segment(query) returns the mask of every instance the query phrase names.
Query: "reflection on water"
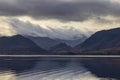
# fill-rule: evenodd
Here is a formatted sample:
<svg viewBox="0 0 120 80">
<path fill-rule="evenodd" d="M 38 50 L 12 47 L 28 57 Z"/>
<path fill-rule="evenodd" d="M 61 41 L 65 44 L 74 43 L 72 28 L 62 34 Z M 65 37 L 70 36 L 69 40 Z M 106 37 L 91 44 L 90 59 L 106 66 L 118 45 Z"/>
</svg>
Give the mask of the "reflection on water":
<svg viewBox="0 0 120 80">
<path fill-rule="evenodd" d="M 113 69 L 112 71 L 111 69 L 111 73 L 110 72 L 107 74 L 110 74 L 112 73 L 117 76 L 119 76 L 119 74 L 117 75 L 113 73 L 114 69 L 115 68 L 110 68 L 111 66 L 109 65 L 113 64 L 115 65 L 113 66 L 118 66 L 118 68 L 117 70 L 120 71 L 120 70 L 118 70 L 120 66 L 117 65 L 119 65 L 120 64 L 119 62 L 120 60 L 118 59 L 106 59 L 100 58 L 102 59 L 92 58 L 88 59 L 88 58 L 54 58 L 46 58 L 32 59 L 34 58 L 28 59 L 9 59 L 9 60 L 4 58 L 5 59 L 1 58 L 3 59 L 0 59 L 0 63 L 3 63 L 1 64 L 0 65 L 0 80 L 116 80 L 120 77 L 117 77 L 104 74 L 103 76 L 101 72 L 107 72 L 107 70 L 105 71 L 106 67 L 107 68 Z M 100 69 L 100 65 L 105 67 L 101 67 L 101 70 Z M 103 68 L 104 71 L 102 71 Z M 115 78 L 117 78 L 116 79 L 112 79 Z M 97 68 L 98 66 L 98 70 Z M 116 68 L 115 70 L 116 72 Z M 99 76 L 100 75 L 102 76 Z"/>
<path fill-rule="evenodd" d="M 14 73 L 10 71 L 3 71 L 5 72 L 1 72 L 0 75 L 0 80 L 16 80 L 16 77 Z"/>
<path fill-rule="evenodd" d="M 84 68 L 77 64 L 75 63 L 77 62 L 70 62 L 65 64 L 67 65 L 64 65 L 65 63 L 62 64 L 65 66 L 62 66 L 56 62 L 56 64 L 53 60 L 53 63 L 50 61 L 47 62 L 48 65 L 47 66 L 45 61 L 44 63 L 45 65 L 50 68 L 53 68 L 52 71 L 51 69 L 46 71 L 45 70 L 41 70 L 39 71 L 38 69 L 37 73 L 35 69 L 35 73 L 33 69 L 33 72 L 26 72 L 29 74 L 23 73 L 21 74 L 23 75 L 18 76 L 18 80 L 39 80 L 37 79 L 42 80 L 89 80 L 87 79 L 92 80 L 98 80 L 97 78 Z M 37 64 L 37 65 L 41 65 L 39 64 L 41 63 Z M 56 67 L 58 68 L 54 69 Z M 50 65 L 51 64 L 53 65 Z M 59 67 L 60 66 L 62 67 Z"/>
</svg>

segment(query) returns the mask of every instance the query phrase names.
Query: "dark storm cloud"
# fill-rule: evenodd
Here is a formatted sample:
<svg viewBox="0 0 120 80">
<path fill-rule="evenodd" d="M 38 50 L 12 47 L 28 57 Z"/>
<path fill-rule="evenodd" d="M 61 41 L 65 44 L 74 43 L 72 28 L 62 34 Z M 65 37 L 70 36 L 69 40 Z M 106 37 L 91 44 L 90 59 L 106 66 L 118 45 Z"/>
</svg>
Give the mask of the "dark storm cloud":
<svg viewBox="0 0 120 80">
<path fill-rule="evenodd" d="M 5 16 L 19 16 L 26 15 L 31 16 L 35 18 L 42 19 L 51 19 L 49 18 L 56 19 L 70 21 L 83 21 L 89 19 L 98 17 L 103 16 L 111 15 L 112 16 L 119 17 L 120 15 L 120 7 L 119 3 L 111 2 L 108 0 L 73 0 L 69 1 L 63 0 L 15 0 L 12 2 L 8 1 L 10 0 L 0 1 L 0 15 Z"/>
</svg>

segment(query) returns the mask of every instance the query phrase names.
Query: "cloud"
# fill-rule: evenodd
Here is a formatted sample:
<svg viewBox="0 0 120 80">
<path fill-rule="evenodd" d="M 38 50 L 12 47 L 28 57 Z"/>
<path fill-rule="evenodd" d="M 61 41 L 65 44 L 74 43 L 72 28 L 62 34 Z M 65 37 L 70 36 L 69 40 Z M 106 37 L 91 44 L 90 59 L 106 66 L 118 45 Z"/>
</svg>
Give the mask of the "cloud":
<svg viewBox="0 0 120 80">
<path fill-rule="evenodd" d="M 57 20 L 36 20 L 27 16 L 23 16 L 25 17 L 0 17 L 0 24 L 1 22 L 0 29 L 0 36 L 10 36 L 18 34 L 33 36 L 46 37 L 54 38 L 67 39 L 77 39 L 83 37 L 81 36 L 86 36 L 88 37 L 95 32 L 100 30 L 113 28 L 120 25 L 119 22 L 116 21 L 117 19 L 113 17 L 109 16 L 108 17 L 100 18 L 101 20 L 95 22 L 92 20 L 90 20 L 82 22 L 71 22 L 63 23 Z M 106 20 L 111 20 L 111 19 L 115 21 L 116 22 L 106 23 L 105 19 Z M 99 21 L 103 21 L 104 22 L 101 22 Z M 104 21 L 102 20 L 104 19 Z M 97 23 L 99 22 L 99 24 Z"/>
<path fill-rule="evenodd" d="M 56 38 L 69 40 L 72 39 L 77 39 L 84 36 L 87 36 L 87 34 L 84 34 L 84 32 L 78 30 L 73 27 L 70 27 L 69 25 L 69 28 L 65 28 L 63 29 L 62 27 L 60 28 L 61 27 L 57 28 L 47 27 L 48 29 L 45 28 L 37 24 L 32 24 L 32 23 L 28 21 L 29 22 L 24 22 L 18 19 L 14 18 L 15 19 L 9 19 L 9 23 L 11 26 L 16 32 L 16 34 L 20 34 L 30 36 L 34 36 L 45 37 Z M 67 26 L 63 26 L 66 27 L 67 27 Z"/>
<path fill-rule="evenodd" d="M 0 17 L 0 36 L 11 36 L 16 34 L 16 31 L 11 27 L 10 26 L 7 22 L 7 18 L 5 17 Z"/>
<path fill-rule="evenodd" d="M 99 30 L 112 28 L 120 26 L 119 22 L 120 20 L 120 1 L 118 0 L 73 0 L 0 0 L 0 24 L 1 22 L 0 29 L 0 35 L 12 35 L 17 33 L 26 35 L 41 36 L 54 38 L 69 39 L 73 39 L 76 35 L 76 37 L 80 37 L 83 34 L 87 35 L 89 34 L 90 35 L 95 32 Z M 1 16 L 4 16 L 6 21 L 2 20 Z"/>
<path fill-rule="evenodd" d="M 67 21 L 84 21 L 89 19 L 93 19 L 102 16 L 102 17 L 106 16 L 111 15 L 111 16 L 120 17 L 120 7 L 119 3 L 115 2 L 116 1 L 106 0 L 4 0 L 6 1 L 0 0 L 0 15 L 5 16 L 21 16 L 25 15 L 33 17 L 37 19 L 55 19 Z"/>
</svg>

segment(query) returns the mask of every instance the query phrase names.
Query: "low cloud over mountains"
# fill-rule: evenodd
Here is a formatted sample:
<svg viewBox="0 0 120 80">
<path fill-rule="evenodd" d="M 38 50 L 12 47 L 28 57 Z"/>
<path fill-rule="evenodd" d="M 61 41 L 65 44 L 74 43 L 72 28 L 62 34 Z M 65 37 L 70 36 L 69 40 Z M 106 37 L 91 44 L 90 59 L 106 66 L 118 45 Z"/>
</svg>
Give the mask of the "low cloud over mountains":
<svg viewBox="0 0 120 80">
<path fill-rule="evenodd" d="M 118 0 L 73 0 L 0 0 L 0 24 L 1 22 L 0 29 L 0 35 L 2 36 L 6 35 L 9 36 L 16 34 L 23 34 L 28 35 L 41 36 L 53 38 L 68 39 L 78 38 L 84 35 L 87 36 L 89 36 L 97 31 L 110 28 L 114 28 L 120 26 L 120 22 L 119 24 L 120 18 L 120 1 Z"/>
</svg>

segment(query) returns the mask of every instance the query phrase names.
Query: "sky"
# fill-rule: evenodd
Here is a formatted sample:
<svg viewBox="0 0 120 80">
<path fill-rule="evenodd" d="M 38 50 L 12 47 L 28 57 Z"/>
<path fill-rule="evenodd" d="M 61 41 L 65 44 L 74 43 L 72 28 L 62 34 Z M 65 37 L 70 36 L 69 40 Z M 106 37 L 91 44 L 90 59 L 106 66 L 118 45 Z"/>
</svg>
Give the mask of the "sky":
<svg viewBox="0 0 120 80">
<path fill-rule="evenodd" d="M 90 36 L 96 32 L 102 30 L 110 29 L 112 28 L 116 28 L 120 26 L 120 1 L 118 0 L 0 0 L 0 36 L 10 36 L 18 34 L 26 35 L 31 36 L 48 37 L 52 38 L 69 39 L 75 39 L 79 38 L 83 36 Z"/>
</svg>

